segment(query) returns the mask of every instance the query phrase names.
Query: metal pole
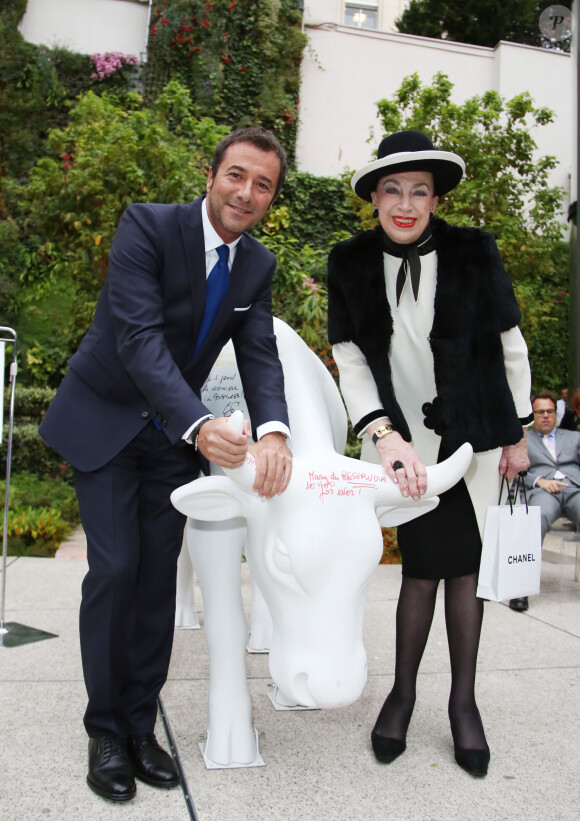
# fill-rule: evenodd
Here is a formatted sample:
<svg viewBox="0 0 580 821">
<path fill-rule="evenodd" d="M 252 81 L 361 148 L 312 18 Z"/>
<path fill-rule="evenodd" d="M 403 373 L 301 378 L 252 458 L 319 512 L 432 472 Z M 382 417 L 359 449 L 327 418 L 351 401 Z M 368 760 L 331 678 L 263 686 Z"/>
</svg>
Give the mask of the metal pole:
<svg viewBox="0 0 580 821">
<path fill-rule="evenodd" d="M 145 35 L 144 54 L 144 58 L 143 62 L 147 63 L 148 53 L 148 47 L 150 31 L 151 20 L 152 4 L 152 0 L 149 0 L 148 11 L 147 25 Z"/>
<path fill-rule="evenodd" d="M 6 577 L 7 544 L 9 517 L 9 504 L 10 482 L 12 439 L 14 410 L 14 404 L 17 363 L 16 357 L 17 351 L 17 334 L 13 329 L 6 327 L 0 327 L 0 342 L 8 342 L 13 344 L 13 356 L 10 368 L 10 386 L 9 419 L 7 443 L 5 497 L 2 544 L 2 581 L 0 593 L 0 643 L 2 638 L 8 631 L 4 624 Z M 0 420 L 1 425 L 4 420 Z"/>
<path fill-rule="evenodd" d="M 17 369 L 17 334 L 11 327 L 0 327 L 0 342 L 13 344 L 13 358 L 10 367 L 10 392 L 6 466 L 6 483 L 2 543 L 2 581 L 0 591 L 0 647 L 14 647 L 57 636 L 55 634 L 13 622 L 5 623 L 4 618 L 5 604 L 7 545 L 9 518 L 9 504 L 13 424 L 14 416 L 15 388 Z M 1 418 L 0 424 L 4 423 Z"/>
<path fill-rule="evenodd" d="M 571 49 L 573 58 L 576 62 L 576 85 L 573 103 L 576 113 L 576 132 L 574 136 L 575 145 L 573 175 L 575 175 L 575 185 L 571 186 L 571 191 L 576 193 L 576 200 L 571 223 L 571 292 L 573 296 L 571 337 L 573 341 L 573 388 L 580 387 L 580 233 L 578 229 L 578 202 L 580 198 L 579 152 L 580 146 L 580 106 L 578 100 L 578 95 L 580 91 L 580 64 L 578 54 L 578 27 L 580 23 L 578 10 L 579 6 L 578 0 L 573 0 L 572 9 L 576 24 L 572 37 Z"/>
</svg>

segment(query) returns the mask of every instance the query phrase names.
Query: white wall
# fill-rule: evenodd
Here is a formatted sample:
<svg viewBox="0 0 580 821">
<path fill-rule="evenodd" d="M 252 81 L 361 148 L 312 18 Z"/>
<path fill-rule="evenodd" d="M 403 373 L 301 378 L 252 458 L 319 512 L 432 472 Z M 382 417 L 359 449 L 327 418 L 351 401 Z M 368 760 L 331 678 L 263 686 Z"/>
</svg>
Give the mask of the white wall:
<svg viewBox="0 0 580 821">
<path fill-rule="evenodd" d="M 417 72 L 424 83 L 430 83 L 437 70 L 447 74 L 454 85 L 452 99 L 459 103 L 474 95 L 492 89 L 509 98 L 528 90 L 537 106 L 548 106 L 557 112 L 555 123 L 534 129 L 533 134 L 540 153 L 555 155 L 561 162 L 552 175 L 550 184 L 561 185 L 569 193 L 569 176 L 575 163 L 574 79 L 575 65 L 569 55 L 532 47 L 502 42 L 493 49 L 396 33 L 365 31 L 330 23 L 322 27 L 305 27 L 310 42 L 303 59 L 297 159 L 299 169 L 318 175 L 334 176 L 347 167 L 357 169 L 369 161 L 382 136 L 376 106 L 377 100 L 391 97 L 405 76 Z"/>
<path fill-rule="evenodd" d="M 129 0 L 28 0 L 27 10 L 19 27 L 26 41 L 47 46 L 63 46 L 73 51 L 89 54 L 111 51 L 140 55 L 145 52 L 148 20 L 148 2 L 133 2 Z"/>
</svg>

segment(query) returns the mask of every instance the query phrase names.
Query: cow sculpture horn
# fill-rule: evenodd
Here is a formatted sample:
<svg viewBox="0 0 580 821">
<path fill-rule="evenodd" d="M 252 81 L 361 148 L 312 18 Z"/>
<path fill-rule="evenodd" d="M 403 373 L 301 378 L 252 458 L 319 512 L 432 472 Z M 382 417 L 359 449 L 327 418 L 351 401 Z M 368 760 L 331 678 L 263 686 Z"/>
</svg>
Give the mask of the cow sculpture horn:
<svg viewBox="0 0 580 821">
<path fill-rule="evenodd" d="M 249 450 L 244 463 L 238 468 L 231 469 L 227 468 L 223 469 L 225 474 L 240 487 L 247 490 L 252 490 L 255 479 L 255 459 Z M 241 434 L 243 431 L 244 416 L 242 410 L 237 410 L 228 418 L 228 423 L 236 432 Z"/>
<path fill-rule="evenodd" d="M 449 458 L 438 464 L 427 467 L 427 492 L 420 502 L 416 502 L 410 497 L 403 497 L 400 492 L 398 486 L 387 477 L 387 482 L 381 483 L 377 498 L 377 512 L 380 517 L 386 514 L 390 508 L 421 505 L 429 500 L 428 508 L 434 507 L 438 501 L 432 498 L 453 486 L 465 473 L 471 461 L 473 452 L 471 445 L 466 442 L 453 454 Z M 252 490 L 255 478 L 255 459 L 249 451 L 245 461 L 239 468 L 229 469 L 224 469 L 225 474 L 241 488 L 248 490 Z M 237 409 L 227 421 L 240 434 L 243 430 L 243 412 Z M 360 467 L 365 466 L 374 473 L 381 470 L 380 466 L 360 460 L 352 460 Z"/>
</svg>

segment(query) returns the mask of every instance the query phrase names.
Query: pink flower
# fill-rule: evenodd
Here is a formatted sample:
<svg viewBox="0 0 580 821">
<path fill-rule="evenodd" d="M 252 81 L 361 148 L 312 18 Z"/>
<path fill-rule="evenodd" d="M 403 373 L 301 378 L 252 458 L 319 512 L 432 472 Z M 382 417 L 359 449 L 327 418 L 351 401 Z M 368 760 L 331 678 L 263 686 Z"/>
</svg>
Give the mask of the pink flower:
<svg viewBox="0 0 580 821">
<path fill-rule="evenodd" d="M 96 71 L 91 74 L 91 77 L 97 79 L 102 82 L 105 78 L 111 76 L 124 65 L 138 65 L 138 57 L 135 55 L 127 55 L 120 52 L 109 52 L 102 54 L 95 54 L 91 56 Z M 152 26 L 152 35 L 156 35 L 156 30 Z"/>
<path fill-rule="evenodd" d="M 319 290 L 321 286 L 315 282 L 311 276 L 310 278 L 304 278 L 302 281 L 302 286 L 303 290 L 309 290 L 313 293 Z"/>
</svg>

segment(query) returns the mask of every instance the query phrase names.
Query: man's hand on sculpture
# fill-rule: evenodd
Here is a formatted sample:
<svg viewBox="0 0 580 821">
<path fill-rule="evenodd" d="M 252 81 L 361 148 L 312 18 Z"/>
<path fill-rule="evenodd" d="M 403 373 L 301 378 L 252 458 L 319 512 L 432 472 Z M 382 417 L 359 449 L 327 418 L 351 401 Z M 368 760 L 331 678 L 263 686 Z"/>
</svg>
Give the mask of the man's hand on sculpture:
<svg viewBox="0 0 580 821">
<path fill-rule="evenodd" d="M 250 446 L 250 450 L 256 461 L 256 475 L 253 490 L 263 497 L 270 498 L 283 493 L 286 489 L 289 483 L 292 471 L 292 454 L 287 445 L 285 435 L 276 431 L 262 436 L 259 442 Z"/>
<path fill-rule="evenodd" d="M 499 471 L 501 475 L 506 477 L 508 481 L 512 481 L 519 473 L 528 469 L 530 462 L 529 462 L 526 438 L 526 430 L 520 441 L 514 445 L 504 446 L 499 463 Z"/>
<path fill-rule="evenodd" d="M 399 484 L 401 494 L 405 497 L 410 496 L 417 502 L 426 491 L 427 487 L 427 475 L 425 466 L 410 444 L 405 441 L 398 432 L 392 432 L 377 441 L 376 446 L 381 458 L 382 465 L 392 481 Z M 393 467 L 397 461 L 402 463 L 402 467 Z"/>
<path fill-rule="evenodd" d="M 247 438 L 250 434 L 249 423 L 245 422 L 243 434 L 237 433 L 225 417 L 220 417 L 204 423 L 200 429 L 197 440 L 197 447 L 208 460 L 222 467 L 231 468 L 240 467 L 244 462 L 248 448 Z"/>
</svg>

